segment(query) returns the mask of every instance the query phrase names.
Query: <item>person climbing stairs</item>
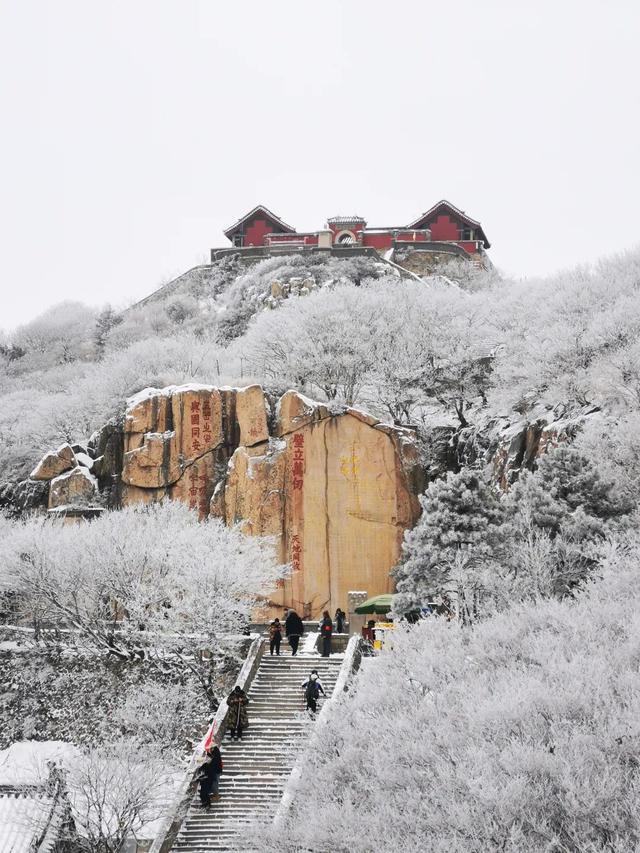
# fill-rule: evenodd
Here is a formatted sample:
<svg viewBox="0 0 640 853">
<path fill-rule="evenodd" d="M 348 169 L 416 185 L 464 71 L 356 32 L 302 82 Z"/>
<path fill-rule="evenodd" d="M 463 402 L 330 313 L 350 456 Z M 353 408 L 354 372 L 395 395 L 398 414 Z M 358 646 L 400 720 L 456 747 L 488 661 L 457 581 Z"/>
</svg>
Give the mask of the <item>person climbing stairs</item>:
<svg viewBox="0 0 640 853">
<path fill-rule="evenodd" d="M 302 740 L 307 737 L 312 724 L 301 685 L 309 676 L 313 668 L 317 670 L 327 696 L 331 696 L 344 655 L 332 655 L 329 659 L 301 651 L 295 656 L 262 656 L 257 672 L 248 690 L 250 702 L 248 708 L 249 724 L 240 741 L 232 741 L 226 738 L 220 743 L 225 766 L 219 785 L 220 799 L 214 802 L 210 810 L 202 810 L 196 794 L 172 848 L 177 853 L 203 853 L 207 851 L 247 851 L 246 842 L 242 836 L 243 829 L 257 818 L 273 816 L 279 804 Z"/>
</svg>

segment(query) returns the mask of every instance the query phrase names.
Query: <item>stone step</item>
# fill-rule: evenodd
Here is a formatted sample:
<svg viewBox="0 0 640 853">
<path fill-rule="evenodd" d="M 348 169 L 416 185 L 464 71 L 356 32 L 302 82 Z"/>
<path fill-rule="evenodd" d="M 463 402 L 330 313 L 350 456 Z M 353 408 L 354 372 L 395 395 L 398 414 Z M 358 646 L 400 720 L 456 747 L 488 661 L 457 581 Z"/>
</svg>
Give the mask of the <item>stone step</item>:
<svg viewBox="0 0 640 853">
<path fill-rule="evenodd" d="M 255 818 L 272 816 L 276 811 L 297 756 L 309 734 L 313 719 L 307 710 L 302 685 L 313 669 L 317 669 L 326 694 L 331 696 L 344 655 L 325 658 L 310 654 L 289 655 L 284 645 L 281 656 L 266 655 L 261 661 L 248 693 L 250 701 L 248 708 L 249 724 L 240 740 L 224 739 L 221 748 L 225 769 L 220 780 L 220 798 L 213 801 L 211 810 L 201 810 L 199 798 L 196 794 L 172 849 L 184 853 L 206 853 L 210 851 L 241 851 L 245 853 L 260 853 L 247 848 L 242 832 Z"/>
</svg>

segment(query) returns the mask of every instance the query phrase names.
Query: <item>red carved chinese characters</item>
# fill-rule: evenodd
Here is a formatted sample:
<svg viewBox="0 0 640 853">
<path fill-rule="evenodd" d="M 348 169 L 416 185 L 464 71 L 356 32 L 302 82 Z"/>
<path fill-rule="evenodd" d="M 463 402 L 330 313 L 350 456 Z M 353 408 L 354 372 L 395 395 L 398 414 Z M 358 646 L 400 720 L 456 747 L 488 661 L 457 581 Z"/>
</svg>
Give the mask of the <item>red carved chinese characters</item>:
<svg viewBox="0 0 640 853">
<path fill-rule="evenodd" d="M 203 402 L 202 411 L 202 438 L 207 445 L 211 445 L 213 438 L 211 421 L 212 415 L 212 411 L 210 401 Z"/>
<path fill-rule="evenodd" d="M 198 474 L 196 469 L 192 467 L 188 474 L 189 490 L 188 488 L 189 502 L 189 509 L 195 509 L 198 505 L 198 498 L 199 494 L 198 483 Z"/>
<path fill-rule="evenodd" d="M 293 452 L 292 467 L 291 471 L 292 475 L 292 486 L 293 490 L 302 490 L 304 479 L 304 435 L 300 433 L 293 434 Z"/>
<path fill-rule="evenodd" d="M 190 425 L 191 423 L 191 442 L 192 450 L 197 452 L 201 450 L 202 446 L 200 442 L 200 402 L 197 400 L 193 400 L 191 404 Z"/>
<path fill-rule="evenodd" d="M 294 534 L 291 539 L 291 563 L 294 572 L 299 572 L 301 567 L 301 560 L 302 548 L 299 535 L 298 534 Z"/>
</svg>

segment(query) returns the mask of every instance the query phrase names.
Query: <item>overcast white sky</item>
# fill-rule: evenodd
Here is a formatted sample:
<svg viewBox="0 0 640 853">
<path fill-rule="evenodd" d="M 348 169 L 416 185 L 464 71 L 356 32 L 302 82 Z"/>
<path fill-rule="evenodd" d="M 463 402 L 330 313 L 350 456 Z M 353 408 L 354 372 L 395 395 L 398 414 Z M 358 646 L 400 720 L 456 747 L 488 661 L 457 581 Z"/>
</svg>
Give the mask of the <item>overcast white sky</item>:
<svg viewBox="0 0 640 853">
<path fill-rule="evenodd" d="M 259 201 L 298 229 L 320 228 L 328 215 L 360 213 L 374 226 L 409 222 L 443 196 L 481 221 L 493 246 L 489 254 L 500 269 L 519 276 L 547 273 L 640 243 L 637 207 L 640 194 L 640 4 L 635 0 L 441 1 L 330 0 L 326 2 L 182 0 L 0 0 L 0 236 L 2 288 L 0 328 L 11 328 L 63 299 L 121 305 L 148 294 L 165 280 L 204 260 L 210 247 L 227 244 L 221 231 Z"/>
</svg>

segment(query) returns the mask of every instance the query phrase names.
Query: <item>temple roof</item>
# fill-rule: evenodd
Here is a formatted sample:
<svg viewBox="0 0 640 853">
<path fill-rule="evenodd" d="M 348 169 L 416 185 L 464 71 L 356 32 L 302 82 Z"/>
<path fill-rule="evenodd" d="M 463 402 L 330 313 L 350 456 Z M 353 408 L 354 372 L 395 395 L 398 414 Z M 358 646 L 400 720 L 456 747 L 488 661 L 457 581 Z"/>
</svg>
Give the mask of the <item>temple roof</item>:
<svg viewBox="0 0 640 853">
<path fill-rule="evenodd" d="M 352 216 L 337 216 L 331 217 L 327 219 L 327 223 L 340 226 L 353 224 L 357 224 L 361 223 L 366 224 L 366 222 L 364 218 L 358 215 L 354 215 Z"/>
<path fill-rule="evenodd" d="M 250 211 L 223 232 L 228 238 L 234 233 L 238 231 L 247 220 L 254 218 L 256 214 L 261 213 L 264 217 L 287 233 L 296 233 L 295 229 L 284 222 L 263 205 L 258 205 Z"/>
<path fill-rule="evenodd" d="M 424 228 L 441 212 L 446 212 L 452 214 L 467 225 L 479 232 L 479 238 L 484 241 L 485 248 L 490 248 L 490 244 L 482 227 L 480 222 L 470 217 L 464 212 L 448 201 L 443 199 L 438 202 L 420 216 L 406 227 L 411 228 Z"/>
</svg>

